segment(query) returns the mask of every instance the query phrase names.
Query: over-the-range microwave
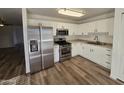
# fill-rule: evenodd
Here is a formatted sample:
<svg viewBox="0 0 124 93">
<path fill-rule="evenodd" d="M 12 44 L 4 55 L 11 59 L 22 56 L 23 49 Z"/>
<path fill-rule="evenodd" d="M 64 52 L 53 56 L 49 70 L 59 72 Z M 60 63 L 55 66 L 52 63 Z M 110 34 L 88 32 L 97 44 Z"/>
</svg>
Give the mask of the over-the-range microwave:
<svg viewBox="0 0 124 93">
<path fill-rule="evenodd" d="M 69 33 L 68 29 L 56 29 L 56 35 L 59 36 L 67 36 L 69 34 L 68 31 Z"/>
</svg>

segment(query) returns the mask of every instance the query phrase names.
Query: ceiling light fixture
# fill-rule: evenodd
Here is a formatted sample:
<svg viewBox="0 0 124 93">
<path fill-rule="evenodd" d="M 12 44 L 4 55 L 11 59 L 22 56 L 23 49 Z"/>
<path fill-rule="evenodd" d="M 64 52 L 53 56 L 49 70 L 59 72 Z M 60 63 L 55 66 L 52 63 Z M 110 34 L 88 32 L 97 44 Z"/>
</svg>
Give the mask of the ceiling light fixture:
<svg viewBox="0 0 124 93">
<path fill-rule="evenodd" d="M 87 13 L 85 11 L 81 11 L 80 9 L 80 11 L 75 9 L 64 8 L 60 8 L 59 10 L 58 8 L 58 13 L 61 14 L 75 17 L 81 17 L 85 15 Z"/>
<path fill-rule="evenodd" d="M 3 27 L 4 25 L 5 24 L 1 24 L 0 22 L 0 27 Z"/>
<path fill-rule="evenodd" d="M 0 27 L 3 27 L 4 25 L 2 21 L 2 19 L 0 19 Z"/>
</svg>

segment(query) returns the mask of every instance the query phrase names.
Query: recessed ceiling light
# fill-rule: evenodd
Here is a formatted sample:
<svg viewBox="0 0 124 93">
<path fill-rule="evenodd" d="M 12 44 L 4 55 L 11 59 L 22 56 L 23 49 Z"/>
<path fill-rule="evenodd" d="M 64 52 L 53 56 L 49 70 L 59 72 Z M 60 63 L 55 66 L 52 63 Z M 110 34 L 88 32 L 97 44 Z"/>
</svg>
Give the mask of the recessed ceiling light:
<svg viewBox="0 0 124 93">
<path fill-rule="evenodd" d="M 69 16 L 77 17 L 81 17 L 85 15 L 87 13 L 85 11 L 81 11 L 80 9 L 80 11 L 75 9 L 64 8 L 60 8 L 59 10 L 58 8 L 58 13 L 61 14 Z"/>
</svg>

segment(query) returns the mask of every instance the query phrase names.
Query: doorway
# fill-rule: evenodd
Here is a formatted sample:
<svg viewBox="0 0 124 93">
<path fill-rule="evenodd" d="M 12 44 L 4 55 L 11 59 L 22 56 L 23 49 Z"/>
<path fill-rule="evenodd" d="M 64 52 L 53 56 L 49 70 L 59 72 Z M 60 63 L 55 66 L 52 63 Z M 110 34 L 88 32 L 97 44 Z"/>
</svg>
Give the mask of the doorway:
<svg viewBox="0 0 124 93">
<path fill-rule="evenodd" d="M 3 80 L 8 80 L 19 76 L 25 73 L 25 67 L 24 50 L 23 34 L 22 17 L 22 13 L 21 8 L 0 8 L 0 25 L 1 23 L 0 28 L 0 81 Z"/>
</svg>

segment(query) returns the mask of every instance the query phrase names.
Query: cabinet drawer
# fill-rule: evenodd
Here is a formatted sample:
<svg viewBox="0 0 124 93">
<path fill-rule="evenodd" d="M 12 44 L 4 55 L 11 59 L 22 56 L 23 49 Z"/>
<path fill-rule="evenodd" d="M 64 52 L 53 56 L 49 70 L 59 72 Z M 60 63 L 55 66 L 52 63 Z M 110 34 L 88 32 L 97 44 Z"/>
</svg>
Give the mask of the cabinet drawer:
<svg viewBox="0 0 124 93">
<path fill-rule="evenodd" d="M 106 68 L 110 69 L 111 67 L 111 63 L 107 61 L 106 61 L 104 65 L 105 65 Z"/>
<path fill-rule="evenodd" d="M 106 49 L 106 54 L 108 54 L 112 55 L 112 50 L 110 49 Z"/>
</svg>

